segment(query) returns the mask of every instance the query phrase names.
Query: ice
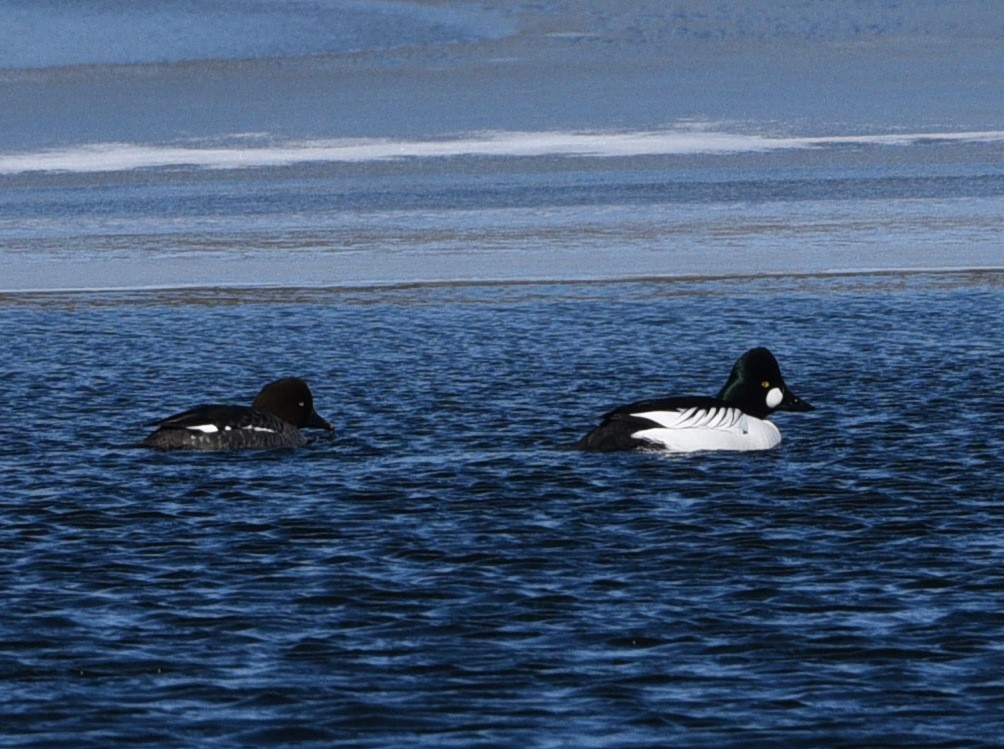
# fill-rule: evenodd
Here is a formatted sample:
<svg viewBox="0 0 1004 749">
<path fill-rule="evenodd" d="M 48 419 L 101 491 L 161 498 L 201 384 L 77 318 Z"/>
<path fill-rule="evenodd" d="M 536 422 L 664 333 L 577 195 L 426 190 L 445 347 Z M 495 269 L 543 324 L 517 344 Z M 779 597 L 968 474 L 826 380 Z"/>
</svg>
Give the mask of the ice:
<svg viewBox="0 0 1004 749">
<path fill-rule="evenodd" d="M 752 153 L 792 149 L 817 149 L 854 146 L 908 146 L 926 142 L 969 143 L 1004 142 L 1004 131 L 906 133 L 788 137 L 688 129 L 660 131 L 624 132 L 495 132 L 431 140 L 350 139 L 331 141 L 326 140 L 226 146 L 172 145 L 165 146 L 119 143 L 91 144 L 64 149 L 49 149 L 36 152 L 0 153 L 0 175 L 39 172 L 95 173 L 141 169 L 191 167 L 222 170 L 284 166 L 309 163 L 354 163 L 403 159 L 423 159 L 461 157 L 614 157 Z"/>
</svg>

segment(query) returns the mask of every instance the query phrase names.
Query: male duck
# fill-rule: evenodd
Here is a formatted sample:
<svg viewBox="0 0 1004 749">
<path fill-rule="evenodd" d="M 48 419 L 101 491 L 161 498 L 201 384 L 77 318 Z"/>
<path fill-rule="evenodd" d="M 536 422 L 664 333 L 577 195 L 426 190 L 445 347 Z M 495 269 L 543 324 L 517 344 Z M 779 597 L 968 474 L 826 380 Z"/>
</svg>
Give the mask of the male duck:
<svg viewBox="0 0 1004 749">
<path fill-rule="evenodd" d="M 746 451 L 771 449 L 782 441 L 778 427 L 765 419 L 776 411 L 812 411 L 813 407 L 796 396 L 786 386 L 775 358 L 767 348 L 750 349 L 737 360 L 725 384 L 716 397 L 686 396 L 642 401 L 619 407 L 604 415 L 602 423 L 574 445 L 576 449 L 605 452 L 638 449 L 651 449 L 675 452 L 714 450 Z"/>
</svg>

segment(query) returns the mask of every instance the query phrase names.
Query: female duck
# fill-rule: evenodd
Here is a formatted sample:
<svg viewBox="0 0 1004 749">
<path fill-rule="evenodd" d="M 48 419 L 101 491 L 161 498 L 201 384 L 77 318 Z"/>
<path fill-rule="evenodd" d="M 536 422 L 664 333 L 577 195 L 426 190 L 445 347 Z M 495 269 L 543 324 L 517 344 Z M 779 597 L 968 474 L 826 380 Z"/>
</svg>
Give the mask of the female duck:
<svg viewBox="0 0 1004 749">
<path fill-rule="evenodd" d="M 256 448 L 290 448 L 304 446 L 308 442 L 299 429 L 306 427 L 333 430 L 333 425 L 319 416 L 314 409 L 312 394 L 304 380 L 297 378 L 284 378 L 266 385 L 254 400 L 251 407 L 208 404 L 199 406 L 151 424 L 159 428 L 142 441 L 141 445 L 163 451 L 174 450 L 218 451 Z"/>
</svg>

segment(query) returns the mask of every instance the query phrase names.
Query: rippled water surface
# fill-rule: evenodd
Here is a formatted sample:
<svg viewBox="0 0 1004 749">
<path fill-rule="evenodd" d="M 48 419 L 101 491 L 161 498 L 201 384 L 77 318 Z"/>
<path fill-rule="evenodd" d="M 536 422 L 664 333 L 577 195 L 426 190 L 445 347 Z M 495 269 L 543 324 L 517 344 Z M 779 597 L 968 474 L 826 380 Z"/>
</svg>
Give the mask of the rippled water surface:
<svg viewBox="0 0 1004 749">
<path fill-rule="evenodd" d="M 1004 436 L 1004 106 L 1000 3 L 654 0 L 509 2 L 290 0 L 32 2 L 0 2 L 0 614 L 0 747 L 511 747 L 515 749 L 685 747 L 998 747 L 1004 734 L 1004 495 L 1000 482 Z M 759 454 L 585 454 L 564 450 L 615 404 L 668 394 L 716 394 L 737 356 L 758 344 L 772 348 L 792 389 L 818 410 L 777 416 L 783 444 Z M 338 428 L 302 450 L 211 455 L 154 453 L 132 448 L 153 421 L 205 401 L 248 403 L 265 382 L 295 373 L 311 382 L 318 411 Z"/>
<path fill-rule="evenodd" d="M 1000 483 L 1004 420 L 1004 276 L 992 272 L 659 282 L 441 286 L 351 291 L 182 292 L 12 296 L 0 308 L 4 358 L 0 373 L 8 413 L 0 426 L 0 580 L 5 610 L 0 622 L 0 705 L 7 745 L 64 746 L 315 744 L 319 746 L 805 746 L 836 745 L 996 746 L 1004 732 L 1004 503 Z M 790 386 L 818 410 L 776 417 L 785 441 L 761 454 L 584 454 L 562 450 L 614 403 L 667 393 L 715 393 L 738 355 L 753 344 L 772 347 Z M 127 447 L 146 433 L 143 423 L 206 400 L 249 401 L 264 381 L 297 373 L 312 383 L 318 411 L 339 429 L 302 450 L 222 455 L 156 454 Z"/>
</svg>

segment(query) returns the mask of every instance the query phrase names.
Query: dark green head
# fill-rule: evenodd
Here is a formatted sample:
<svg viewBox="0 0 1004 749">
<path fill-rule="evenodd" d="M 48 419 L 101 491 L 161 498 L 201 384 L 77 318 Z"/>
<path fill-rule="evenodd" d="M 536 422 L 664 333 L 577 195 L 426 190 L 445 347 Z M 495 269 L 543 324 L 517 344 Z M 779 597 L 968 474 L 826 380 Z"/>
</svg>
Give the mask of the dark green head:
<svg viewBox="0 0 1004 749">
<path fill-rule="evenodd" d="M 796 396 L 787 387 L 781 375 L 777 361 L 768 349 L 761 347 L 749 350 L 739 358 L 733 367 L 728 379 L 717 397 L 729 404 L 739 407 L 745 412 L 757 418 L 764 418 L 776 411 L 812 411 L 813 407 Z"/>
</svg>

